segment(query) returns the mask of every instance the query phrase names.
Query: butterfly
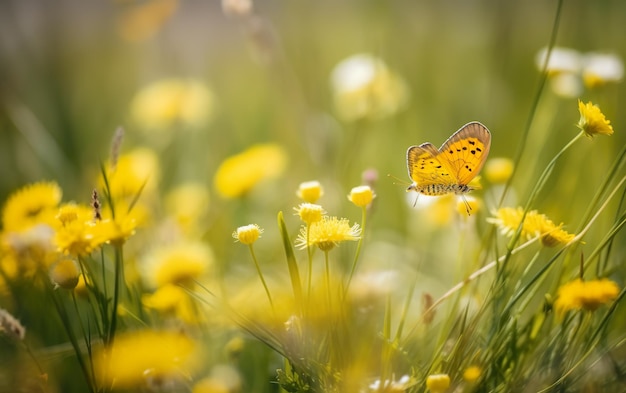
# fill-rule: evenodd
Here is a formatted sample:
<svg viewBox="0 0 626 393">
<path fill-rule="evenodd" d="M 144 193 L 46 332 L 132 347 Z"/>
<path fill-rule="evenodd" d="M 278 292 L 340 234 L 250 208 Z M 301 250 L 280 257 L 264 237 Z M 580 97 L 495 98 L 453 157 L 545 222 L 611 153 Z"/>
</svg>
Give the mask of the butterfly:
<svg viewBox="0 0 626 393">
<path fill-rule="evenodd" d="M 489 153 L 491 141 L 491 134 L 485 126 L 478 122 L 470 122 L 462 127 L 456 132 L 438 149 L 432 143 L 424 143 L 418 146 L 410 146 L 407 151 L 407 164 L 409 176 L 413 182 L 406 191 L 415 191 L 422 194 L 435 196 L 453 193 L 459 196 L 476 189 L 468 184 L 481 170 Z M 469 204 L 465 201 L 468 214 L 471 209 Z"/>
</svg>

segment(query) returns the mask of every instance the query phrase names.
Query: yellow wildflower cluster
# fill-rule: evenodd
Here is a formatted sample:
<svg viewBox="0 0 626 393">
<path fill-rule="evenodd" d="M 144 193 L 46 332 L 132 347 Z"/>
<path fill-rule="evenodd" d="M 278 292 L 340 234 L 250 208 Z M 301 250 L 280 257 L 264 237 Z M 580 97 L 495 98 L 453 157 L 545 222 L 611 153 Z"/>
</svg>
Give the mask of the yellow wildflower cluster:
<svg viewBox="0 0 626 393">
<path fill-rule="evenodd" d="M 521 223 L 522 225 L 521 237 L 529 239 L 540 237 L 542 242 L 545 246 L 552 247 L 559 245 L 565 245 L 574 239 L 575 235 L 568 233 L 562 229 L 563 224 L 556 225 L 546 216 L 534 210 L 528 211 L 522 223 L 521 222 L 524 213 L 524 209 L 520 207 L 516 208 L 507 207 L 499 209 L 493 213 L 495 217 L 487 218 L 487 221 L 498 226 L 503 234 L 507 236 L 513 236 Z"/>
</svg>

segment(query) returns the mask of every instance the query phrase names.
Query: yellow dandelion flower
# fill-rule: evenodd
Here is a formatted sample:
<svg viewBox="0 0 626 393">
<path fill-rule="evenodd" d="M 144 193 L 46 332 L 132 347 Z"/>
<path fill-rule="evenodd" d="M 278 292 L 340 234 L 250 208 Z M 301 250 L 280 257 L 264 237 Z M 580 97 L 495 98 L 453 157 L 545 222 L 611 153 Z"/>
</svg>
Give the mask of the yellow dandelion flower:
<svg viewBox="0 0 626 393">
<path fill-rule="evenodd" d="M 71 258 L 63 258 L 51 267 L 50 278 L 56 287 L 60 287 L 66 289 L 74 289 L 78 284 L 80 272 L 77 262 Z"/>
<path fill-rule="evenodd" d="M 91 208 L 85 205 L 67 204 L 62 206 L 56 216 L 58 221 L 55 226 L 55 230 L 54 242 L 60 252 L 66 255 L 72 255 L 77 256 L 90 254 L 93 250 L 99 246 L 102 242 L 96 234 L 96 223 L 93 218 L 93 212 Z"/>
<path fill-rule="evenodd" d="M 250 245 L 257 241 L 264 230 L 256 224 L 251 224 L 239 227 L 236 231 L 233 232 L 232 237 L 243 244 Z"/>
<path fill-rule="evenodd" d="M 105 211 L 101 220 L 95 221 L 93 233 L 97 240 L 100 244 L 105 243 L 116 245 L 121 245 L 129 238 L 134 235 L 139 222 L 143 219 L 141 209 L 134 209 L 130 212 L 124 208 L 116 209 L 115 217 L 112 219 L 110 210 Z"/>
<path fill-rule="evenodd" d="M 208 245 L 198 242 L 183 242 L 176 244 L 163 246 L 153 250 L 146 260 L 144 265 L 146 278 L 150 284 L 156 287 L 161 287 L 168 284 L 193 286 L 193 282 L 203 277 L 207 272 L 213 261 L 212 251 Z"/>
<path fill-rule="evenodd" d="M 161 131 L 173 130 L 180 125 L 192 127 L 197 127 L 207 124 L 213 115 L 215 104 L 214 94 L 201 81 L 193 79 L 185 79 L 171 78 L 157 81 L 141 89 L 133 99 L 131 105 L 131 114 L 136 123 L 145 131 Z"/>
<path fill-rule="evenodd" d="M 604 135 L 612 135 L 614 131 L 609 120 L 606 119 L 604 114 L 600 110 L 598 106 L 592 104 L 592 102 L 584 103 L 578 99 L 578 103 L 580 115 L 580 119 L 577 126 L 584 131 L 587 136 L 591 138 L 594 136 L 599 134 Z"/>
<path fill-rule="evenodd" d="M 61 200 L 62 194 L 61 188 L 55 182 L 40 182 L 25 186 L 12 193 L 5 203 L 2 212 L 2 224 L 4 231 L 20 231 L 37 224 L 49 224 L 53 222 L 56 213 L 56 209 Z"/>
<path fill-rule="evenodd" d="M 302 227 L 299 235 L 296 241 L 296 246 L 301 249 L 312 246 L 316 246 L 325 251 L 329 251 L 340 243 L 346 241 L 355 241 L 360 239 L 361 231 L 359 224 L 350 225 L 348 219 L 325 216 L 321 220 L 312 224 L 308 227 Z"/>
<path fill-rule="evenodd" d="M 549 218 L 533 210 L 527 213 L 522 226 L 521 237 L 531 240 L 536 237 L 541 237 L 543 245 L 550 247 L 561 245 L 565 245 L 575 238 L 575 235 L 568 233 L 562 229 L 563 224 L 555 225 Z M 498 226 L 502 234 L 509 236 L 513 236 L 520 224 L 523 214 L 524 209 L 520 207 L 516 208 L 505 207 L 499 209 L 494 213 L 494 217 L 487 218 L 487 221 Z"/>
<path fill-rule="evenodd" d="M 187 336 L 176 332 L 144 330 L 117 335 L 112 348 L 104 348 L 94 354 L 96 374 L 103 376 L 106 384 L 114 384 L 118 388 L 128 388 L 139 387 L 145 383 L 147 373 L 152 377 L 159 377 L 163 378 L 175 376 L 179 377 L 189 375 L 196 366 L 195 351 L 196 343 Z"/>
<path fill-rule="evenodd" d="M 287 156 L 284 150 L 281 146 L 274 144 L 261 144 L 252 147 L 243 152 L 230 157 L 223 161 L 216 173 L 214 179 L 214 183 L 217 190 L 224 198 L 233 198 L 242 196 L 252 189 L 255 185 L 264 180 L 277 177 L 284 171 L 287 160 Z"/>
<path fill-rule="evenodd" d="M 403 79 L 388 68 L 386 64 L 380 59 L 368 54 L 357 54 L 346 59 L 339 63 L 332 72 L 331 81 L 336 109 L 340 117 L 347 121 L 355 121 L 361 119 L 379 119 L 393 115 L 404 108 L 408 102 L 409 96 L 409 91 Z"/>
<path fill-rule="evenodd" d="M 106 170 L 109 189 L 110 194 L 115 201 L 126 198 L 131 201 L 135 199 L 139 193 L 145 194 L 153 192 L 157 187 L 160 176 L 160 169 L 158 156 L 154 151 L 147 148 L 137 148 L 119 157 L 114 169 L 110 167 Z M 101 188 L 105 188 L 104 180 L 100 179 Z"/>
<path fill-rule="evenodd" d="M 165 200 L 165 206 L 169 215 L 171 215 L 181 229 L 186 233 L 192 232 L 201 221 L 208 210 L 210 200 L 210 196 L 206 186 L 199 183 L 189 182 L 178 186 L 168 193 Z"/>
<path fill-rule="evenodd" d="M 469 383 L 473 383 L 477 381 L 480 376 L 482 372 L 481 368 L 477 366 L 471 366 L 467 368 L 466 368 L 464 372 L 463 373 L 463 379 Z"/>
<path fill-rule="evenodd" d="M 433 375 L 429 375 L 426 380 L 426 385 L 429 390 L 433 393 L 442 393 L 448 390 L 450 386 L 450 377 L 446 374 L 435 374 Z"/>
<path fill-rule="evenodd" d="M 366 185 L 362 185 L 364 186 L 353 187 L 347 199 L 358 207 L 365 207 L 369 205 L 376 196 L 370 186 Z"/>
<path fill-rule="evenodd" d="M 615 282 L 607 279 L 584 281 L 578 279 L 565 284 L 559 288 L 555 304 L 555 308 L 560 315 L 570 310 L 582 310 L 593 311 L 602 305 L 610 302 L 618 296 L 619 292 L 619 288 Z"/>
<path fill-rule="evenodd" d="M 319 181 L 307 181 L 309 182 L 304 182 L 300 184 L 297 193 L 298 197 L 306 202 L 311 203 L 315 203 L 324 194 L 323 189 Z"/>
<path fill-rule="evenodd" d="M 322 206 L 316 204 L 308 203 L 302 203 L 296 208 L 294 208 L 301 220 L 308 225 L 321 220 L 326 213 Z"/>
<path fill-rule="evenodd" d="M 485 165 L 482 172 L 484 174 L 488 181 L 494 184 L 500 184 L 504 183 L 509 179 L 513 172 L 514 164 L 512 160 L 508 158 L 499 157 L 495 157 L 488 160 Z"/>
</svg>

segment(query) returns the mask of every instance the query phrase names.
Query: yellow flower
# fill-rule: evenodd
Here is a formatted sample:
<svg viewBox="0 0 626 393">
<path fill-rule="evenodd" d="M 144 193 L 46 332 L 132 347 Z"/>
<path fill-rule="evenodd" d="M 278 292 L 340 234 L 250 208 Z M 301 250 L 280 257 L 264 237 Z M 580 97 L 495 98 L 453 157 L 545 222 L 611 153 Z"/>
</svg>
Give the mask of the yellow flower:
<svg viewBox="0 0 626 393">
<path fill-rule="evenodd" d="M 570 310 L 578 310 L 583 309 L 589 311 L 593 311 L 602 305 L 607 303 L 615 299 L 619 293 L 619 288 L 615 282 L 607 279 L 584 281 L 577 279 L 560 287 L 558 291 L 557 298 L 555 302 L 555 308 L 560 315 Z"/>
<path fill-rule="evenodd" d="M 90 207 L 83 205 L 67 204 L 62 206 L 56 216 L 58 221 L 55 226 L 55 234 L 54 241 L 60 252 L 66 255 L 80 256 L 89 254 L 102 243 L 101 239 L 96 235 L 96 222 L 93 218 L 93 211 Z"/>
<path fill-rule="evenodd" d="M 50 272 L 51 281 L 57 286 L 66 289 L 74 289 L 77 285 L 79 281 L 79 267 L 76 261 L 71 258 L 64 258 L 54 264 Z"/>
<path fill-rule="evenodd" d="M 61 200 L 62 195 L 62 191 L 56 183 L 52 182 L 40 182 L 25 186 L 12 193 L 5 203 L 2 212 L 2 224 L 4 231 L 20 231 L 38 224 L 50 224 L 54 222 L 54 218 L 56 214 L 56 209 Z"/>
<path fill-rule="evenodd" d="M 316 204 L 308 203 L 302 203 L 296 208 L 294 208 L 302 221 L 309 225 L 313 223 L 321 220 L 326 213 L 322 206 Z"/>
<path fill-rule="evenodd" d="M 232 237 L 243 244 L 248 245 L 253 244 L 260 236 L 263 232 L 263 229 L 256 224 L 251 224 L 239 227 L 237 230 L 233 232 Z"/>
<path fill-rule="evenodd" d="M 487 161 L 483 170 L 484 175 L 491 183 L 498 184 L 505 183 L 509 179 L 513 172 L 514 166 L 513 162 L 510 158 L 505 158 L 495 157 L 497 158 L 492 158 Z"/>
<path fill-rule="evenodd" d="M 463 374 L 463 379 L 468 382 L 470 383 L 474 383 L 480 376 L 482 372 L 482 370 L 477 366 L 471 366 L 467 368 L 466 368 Z"/>
<path fill-rule="evenodd" d="M 369 54 L 359 54 L 350 57 L 339 63 L 332 72 L 331 81 L 334 97 L 335 106 L 340 117 L 347 121 L 353 121 L 361 119 L 380 119 L 394 114 L 406 106 L 409 96 L 409 91 L 404 80 L 389 69 L 383 61 Z"/>
<path fill-rule="evenodd" d="M 216 173 L 214 179 L 214 183 L 217 190 L 223 197 L 228 198 L 240 197 L 249 191 L 258 183 L 266 179 L 278 177 L 284 170 L 287 160 L 286 154 L 281 146 L 274 144 L 263 144 L 253 146 L 243 152 L 230 157 L 223 161 Z"/>
<path fill-rule="evenodd" d="M 190 182 L 179 186 L 174 189 L 166 196 L 165 203 L 167 211 L 175 220 L 181 229 L 186 233 L 193 232 L 198 223 L 202 222 L 203 217 L 208 210 L 210 198 L 207 188 L 203 184 Z"/>
<path fill-rule="evenodd" d="M 115 217 L 113 218 L 110 209 L 105 210 L 102 214 L 102 219 L 95 221 L 93 230 L 94 236 L 99 244 L 106 243 L 116 245 L 121 245 L 125 243 L 127 239 L 134 235 L 137 227 L 141 221 L 146 219 L 142 217 L 143 213 L 140 206 L 136 206 L 130 211 L 125 207 L 125 203 L 121 203 L 116 205 Z"/>
<path fill-rule="evenodd" d="M 152 150 L 145 148 L 137 148 L 128 153 L 121 155 L 116 164 L 115 168 L 108 167 L 106 171 L 107 175 L 109 190 L 114 201 L 121 199 L 127 199 L 131 201 L 135 199 L 139 193 L 153 192 L 157 187 L 160 176 L 160 168 L 157 154 Z M 102 178 L 100 182 L 102 189 L 106 187 Z"/>
<path fill-rule="evenodd" d="M 114 384 L 118 388 L 128 388 L 139 387 L 145 383 L 147 376 L 165 378 L 175 376 L 187 376 L 196 366 L 194 353 L 196 345 L 188 336 L 176 332 L 144 330 L 117 335 L 112 348 L 104 348 L 94 354 L 96 374 L 103 377 L 106 384 Z"/>
<path fill-rule="evenodd" d="M 364 185 L 363 186 L 353 187 L 348 197 L 349 200 L 358 207 L 365 207 L 369 205 L 376 196 L 370 186 Z"/>
<path fill-rule="evenodd" d="M 577 126 L 582 130 L 583 130 L 588 137 L 592 137 L 597 134 L 606 135 L 612 135 L 614 131 L 609 121 L 596 105 L 593 105 L 592 102 L 584 103 L 578 99 L 578 103 L 580 115 L 580 119 Z"/>
<path fill-rule="evenodd" d="M 442 393 L 449 389 L 450 383 L 450 377 L 446 374 L 435 374 L 433 375 L 429 375 L 426 380 L 426 385 L 429 390 L 433 393 Z"/>
<path fill-rule="evenodd" d="M 563 224 L 555 225 L 549 218 L 533 210 L 527 213 L 522 228 L 521 237 L 529 239 L 540 237 L 543 245 L 550 247 L 561 245 L 565 245 L 575 238 L 575 235 L 570 234 L 562 229 Z M 505 207 L 499 209 L 494 213 L 495 217 L 487 218 L 487 222 L 497 225 L 500 229 L 502 234 L 509 236 L 514 235 L 521 221 L 524 209 L 520 207 L 516 208 Z"/>
<path fill-rule="evenodd" d="M 213 262 L 213 257 L 211 249 L 205 243 L 195 242 L 182 242 L 182 243 L 157 247 L 148 257 L 144 266 L 146 270 L 146 277 L 151 285 L 161 287 L 168 284 L 181 285 L 193 285 L 194 281 L 203 277 Z"/>
<path fill-rule="evenodd" d="M 147 131 L 158 131 L 173 130 L 178 126 L 198 127 L 208 123 L 213 114 L 215 105 L 213 93 L 200 80 L 171 78 L 157 81 L 140 90 L 134 98 L 131 104 L 131 114 L 136 123 L 143 129 Z"/>
<path fill-rule="evenodd" d="M 361 231 L 359 224 L 349 225 L 349 219 L 325 216 L 320 221 L 313 223 L 308 227 L 302 227 L 299 235 L 296 241 L 296 246 L 301 249 L 312 246 L 317 246 L 324 251 L 329 251 L 343 241 L 355 241 L 360 239 Z"/>
<path fill-rule="evenodd" d="M 311 203 L 315 203 L 323 194 L 323 189 L 319 181 L 307 181 L 309 182 L 304 182 L 300 184 L 297 193 L 298 197 L 306 202 Z"/>
</svg>

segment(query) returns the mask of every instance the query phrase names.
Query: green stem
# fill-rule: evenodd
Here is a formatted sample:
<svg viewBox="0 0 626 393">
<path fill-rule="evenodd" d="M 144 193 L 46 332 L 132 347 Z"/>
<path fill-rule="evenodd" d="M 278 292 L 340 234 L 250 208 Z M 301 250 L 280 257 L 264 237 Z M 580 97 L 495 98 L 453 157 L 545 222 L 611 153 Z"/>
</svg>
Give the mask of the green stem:
<svg viewBox="0 0 626 393">
<path fill-rule="evenodd" d="M 112 347 L 117 326 L 117 310 L 119 302 L 121 286 L 123 279 L 123 248 L 119 245 L 115 245 L 115 260 L 114 283 L 114 287 L 113 300 L 111 314 L 111 320 L 107 337 L 107 345 Z"/>
<path fill-rule="evenodd" d="M 330 314 L 331 310 L 331 297 L 330 282 L 330 278 L 329 257 L 329 251 L 325 250 L 324 252 L 325 256 L 325 278 L 327 290 L 328 305 L 329 309 L 328 311 Z"/>
<path fill-rule="evenodd" d="M 311 224 L 307 224 L 306 232 L 307 234 L 306 242 L 307 246 L 308 262 L 307 295 L 307 304 L 309 304 L 311 294 L 312 276 L 312 272 L 313 260 L 312 262 L 313 249 L 310 245 L 310 232 Z"/>
<path fill-rule="evenodd" d="M 514 235 L 512 236 L 507 248 L 506 261 L 510 257 L 511 253 L 521 234 L 524 221 L 528 212 L 533 204 L 537 196 L 547 181 L 555 166 L 557 161 L 565 151 L 569 149 L 574 143 L 584 136 L 584 132 L 581 131 L 555 155 L 546 167 L 540 176 L 531 193 L 526 204 L 524 211 L 517 229 Z"/>
<path fill-rule="evenodd" d="M 271 297 L 270 292 L 267 285 L 262 273 L 261 269 L 255 254 L 254 249 L 252 244 L 249 245 L 250 252 L 256 268 L 258 274 L 266 293 L 273 311 L 275 311 L 273 301 Z"/>
<path fill-rule="evenodd" d="M 366 225 L 367 211 L 367 207 L 363 205 L 362 210 L 362 218 L 361 222 L 362 224 L 361 231 L 361 235 L 358 241 L 357 246 L 349 277 L 344 290 L 344 299 L 349 289 L 349 287 L 356 269 L 363 242 Z"/>
</svg>

